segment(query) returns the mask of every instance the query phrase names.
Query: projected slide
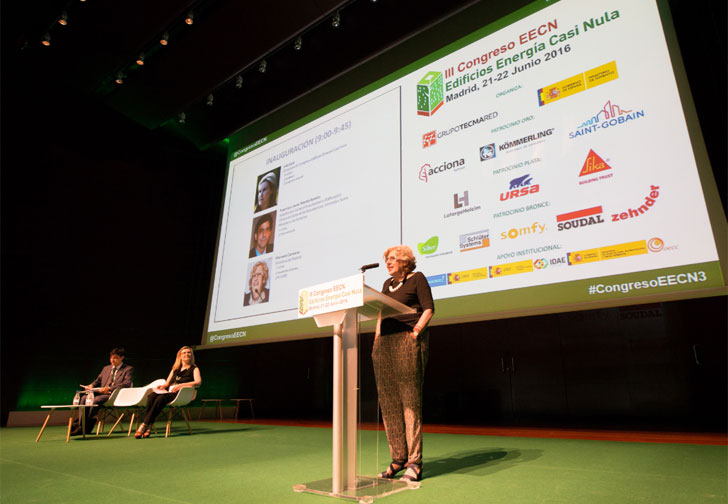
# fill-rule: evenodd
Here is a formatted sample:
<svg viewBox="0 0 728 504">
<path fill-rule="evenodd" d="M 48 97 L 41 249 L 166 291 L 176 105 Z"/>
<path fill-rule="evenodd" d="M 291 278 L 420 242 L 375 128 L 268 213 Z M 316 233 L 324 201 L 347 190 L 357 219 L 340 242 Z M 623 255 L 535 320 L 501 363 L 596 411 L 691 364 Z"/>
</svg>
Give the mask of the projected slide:
<svg viewBox="0 0 728 504">
<path fill-rule="evenodd" d="M 604 302 L 725 287 L 703 185 L 692 145 L 658 8 L 654 1 L 562 1 L 533 3 L 509 24 L 483 28 L 481 36 L 457 43 L 407 68 L 406 74 L 383 80 L 376 90 L 329 113 L 315 114 L 303 127 L 239 148 L 231 159 L 205 345 L 292 337 L 313 332 L 313 322 L 294 321 L 298 289 L 353 274 L 358 266 L 380 260 L 385 247 L 401 242 L 411 246 L 438 302 L 436 323 L 597 304 Z M 382 268 L 367 273 L 366 283 L 378 288 L 387 274 Z M 726 226 L 721 212 L 715 212 L 718 226 Z"/>
</svg>

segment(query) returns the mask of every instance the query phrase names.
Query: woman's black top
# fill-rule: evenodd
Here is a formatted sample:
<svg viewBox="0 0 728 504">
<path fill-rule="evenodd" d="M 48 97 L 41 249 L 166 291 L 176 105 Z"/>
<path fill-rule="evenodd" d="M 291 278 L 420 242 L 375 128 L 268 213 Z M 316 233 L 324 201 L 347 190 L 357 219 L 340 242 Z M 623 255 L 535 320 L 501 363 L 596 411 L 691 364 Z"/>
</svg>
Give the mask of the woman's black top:
<svg viewBox="0 0 728 504">
<path fill-rule="evenodd" d="M 382 289 L 382 293 L 406 305 L 415 309 L 417 313 L 397 315 L 383 319 L 380 328 L 382 335 L 412 331 L 424 310 L 428 309 L 434 310 L 434 304 L 430 287 L 425 276 L 417 271 L 414 275 L 406 279 L 402 285 L 394 291 L 390 291 L 390 287 L 395 288 L 399 285 L 390 278 L 385 281 Z"/>
<path fill-rule="evenodd" d="M 173 378 L 171 382 L 170 387 L 177 384 L 190 382 L 194 381 L 194 370 L 197 366 L 193 365 L 188 368 L 184 370 L 178 369 L 173 371 Z"/>
</svg>

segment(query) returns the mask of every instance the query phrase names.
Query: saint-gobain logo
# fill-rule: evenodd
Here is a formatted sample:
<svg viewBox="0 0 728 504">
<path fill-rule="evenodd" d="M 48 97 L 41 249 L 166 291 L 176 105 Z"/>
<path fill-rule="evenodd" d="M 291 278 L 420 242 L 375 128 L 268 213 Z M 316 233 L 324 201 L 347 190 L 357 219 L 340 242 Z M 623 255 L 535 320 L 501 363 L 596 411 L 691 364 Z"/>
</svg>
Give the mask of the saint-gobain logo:
<svg viewBox="0 0 728 504">
<path fill-rule="evenodd" d="M 487 145 L 480 148 L 480 160 L 483 161 L 495 158 L 496 156 L 496 147 L 494 143 L 492 143 Z"/>
</svg>

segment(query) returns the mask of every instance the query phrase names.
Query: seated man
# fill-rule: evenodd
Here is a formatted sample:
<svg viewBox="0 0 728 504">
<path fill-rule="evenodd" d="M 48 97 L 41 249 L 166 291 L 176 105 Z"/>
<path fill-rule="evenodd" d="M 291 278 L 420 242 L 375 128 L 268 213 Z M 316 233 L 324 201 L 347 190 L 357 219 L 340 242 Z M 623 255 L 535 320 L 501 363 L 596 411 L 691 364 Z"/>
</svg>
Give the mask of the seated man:
<svg viewBox="0 0 728 504">
<path fill-rule="evenodd" d="M 99 375 L 91 384 L 82 386 L 87 391 L 93 389 L 94 393 L 94 404 L 100 405 L 106 402 L 114 390 L 132 386 L 134 368 L 123 363 L 125 352 L 124 348 L 118 348 L 113 348 L 110 353 L 110 365 L 105 366 Z M 96 422 L 96 416 L 98 408 L 84 408 L 74 422 L 71 435 L 82 435 L 80 414 L 85 411 L 86 419 L 85 425 L 87 434 L 91 433 Z M 85 404 L 86 393 L 81 393 L 80 404 Z"/>
</svg>

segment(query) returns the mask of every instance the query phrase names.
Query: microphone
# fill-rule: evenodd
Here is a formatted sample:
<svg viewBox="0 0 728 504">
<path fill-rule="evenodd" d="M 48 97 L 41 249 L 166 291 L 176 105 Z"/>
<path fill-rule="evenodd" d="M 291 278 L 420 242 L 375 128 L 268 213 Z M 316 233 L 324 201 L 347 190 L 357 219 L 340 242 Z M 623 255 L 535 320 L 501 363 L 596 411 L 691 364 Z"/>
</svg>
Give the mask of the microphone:
<svg viewBox="0 0 728 504">
<path fill-rule="evenodd" d="M 377 268 L 379 267 L 379 263 L 370 263 L 372 264 L 367 264 L 361 267 L 362 274 L 363 273 L 369 269 Z"/>
</svg>

